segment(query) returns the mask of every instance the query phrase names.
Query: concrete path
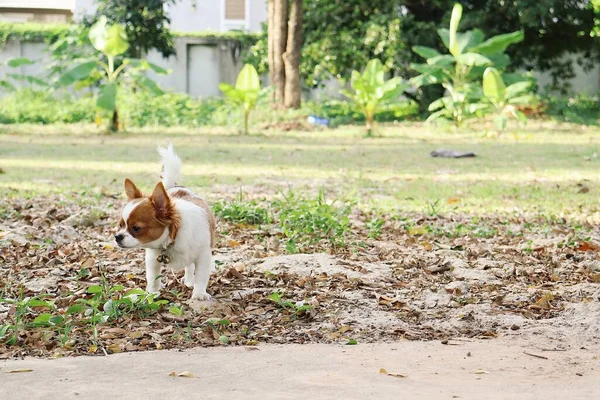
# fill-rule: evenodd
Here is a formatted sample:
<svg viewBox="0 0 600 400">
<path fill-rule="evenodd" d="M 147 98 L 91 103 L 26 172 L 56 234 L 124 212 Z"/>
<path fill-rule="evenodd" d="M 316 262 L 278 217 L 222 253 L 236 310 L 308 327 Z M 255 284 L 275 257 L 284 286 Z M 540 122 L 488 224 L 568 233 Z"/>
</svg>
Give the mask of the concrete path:
<svg viewBox="0 0 600 400">
<path fill-rule="evenodd" d="M 323 399 L 542 399 L 600 399 L 600 346 L 559 351 L 544 351 L 525 342 L 498 339 L 488 341 L 457 341 L 452 345 L 444 345 L 438 342 L 401 342 L 389 344 L 345 346 L 313 345 L 260 346 L 255 348 L 233 347 L 191 350 L 117 354 L 106 357 L 80 357 L 49 360 L 37 359 L 0 361 L 0 398 L 4 400 L 23 399 Z M 187 371 L 194 377 L 169 376 L 173 371 L 177 374 Z M 391 376 L 380 372 L 382 368 L 390 374 L 400 374 L 406 377 Z M 20 369 L 32 370 L 28 372 L 9 372 Z"/>
</svg>

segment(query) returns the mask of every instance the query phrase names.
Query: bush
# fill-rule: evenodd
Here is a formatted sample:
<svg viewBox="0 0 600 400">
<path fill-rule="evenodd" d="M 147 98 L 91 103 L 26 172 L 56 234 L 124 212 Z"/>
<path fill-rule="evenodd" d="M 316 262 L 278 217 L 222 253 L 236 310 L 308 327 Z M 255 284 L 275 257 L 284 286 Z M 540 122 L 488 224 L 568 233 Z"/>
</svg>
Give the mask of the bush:
<svg viewBox="0 0 600 400">
<path fill-rule="evenodd" d="M 158 96 L 145 92 L 139 92 L 134 94 L 128 94 L 122 97 L 121 111 L 126 127 L 167 126 L 175 126 L 196 127 L 210 125 L 223 125 L 226 121 L 226 117 L 221 110 L 224 101 L 220 99 L 194 100 L 185 94 L 169 93 Z M 27 123 L 41 124 L 64 123 L 94 123 L 98 114 L 94 97 L 87 95 L 79 98 L 61 93 L 28 88 L 15 91 L 0 98 L 0 123 L 8 124 Z"/>
<path fill-rule="evenodd" d="M 0 123 L 7 124 L 28 123 L 41 124 L 64 123 L 93 122 L 96 114 L 95 100 L 90 97 L 85 97 L 77 99 L 71 96 L 62 97 L 59 102 L 55 97 L 52 92 L 48 90 L 21 89 L 17 91 L 12 92 L 0 98 Z"/>
<path fill-rule="evenodd" d="M 355 104 L 345 101 L 331 100 L 322 102 L 305 102 L 303 105 L 310 115 L 315 115 L 321 118 L 325 118 L 329 120 L 329 126 L 337 126 L 346 124 L 361 123 L 365 123 L 365 117 L 360 108 Z M 375 121 L 380 122 L 402 121 L 411 116 L 417 116 L 419 109 L 418 104 L 412 101 L 407 102 L 400 102 L 381 106 L 380 110 L 375 115 Z"/>
<path fill-rule="evenodd" d="M 558 120 L 568 122 L 590 125 L 598 125 L 600 121 L 600 95 L 591 96 L 584 94 L 578 94 L 572 97 L 558 97 L 548 96 L 545 100 L 547 107 L 546 111 L 547 115 Z"/>
<path fill-rule="evenodd" d="M 122 97 L 122 112 L 125 119 L 125 125 L 131 127 L 160 126 L 170 127 L 172 126 L 195 127 L 214 125 L 225 125 L 227 121 L 223 99 L 213 98 L 199 100 L 182 93 L 165 93 L 159 97 L 147 92 L 139 92 Z"/>
<path fill-rule="evenodd" d="M 220 98 L 195 99 L 183 93 L 165 93 L 159 97 L 147 92 L 129 92 L 121 96 L 121 106 L 120 111 L 126 128 L 131 127 L 161 126 L 168 127 L 179 126 L 186 127 L 219 126 L 239 124 L 241 119 L 237 110 L 227 106 L 226 101 Z M 79 98 L 60 92 L 54 92 L 50 90 L 25 88 L 0 97 L 0 123 L 6 124 L 27 123 L 47 124 L 58 123 L 95 123 L 97 112 L 94 98 L 88 95 Z M 257 124 L 280 119 L 299 118 L 305 120 L 308 115 L 316 115 L 329 120 L 331 126 L 356 123 L 364 123 L 364 116 L 356 105 L 343 101 L 327 101 L 323 102 L 304 102 L 302 110 L 294 110 L 293 114 L 280 114 L 267 107 L 260 107 L 257 111 Z M 379 122 L 399 121 L 418 113 L 418 105 L 413 102 L 403 102 L 384 106 L 375 116 L 375 120 Z"/>
</svg>

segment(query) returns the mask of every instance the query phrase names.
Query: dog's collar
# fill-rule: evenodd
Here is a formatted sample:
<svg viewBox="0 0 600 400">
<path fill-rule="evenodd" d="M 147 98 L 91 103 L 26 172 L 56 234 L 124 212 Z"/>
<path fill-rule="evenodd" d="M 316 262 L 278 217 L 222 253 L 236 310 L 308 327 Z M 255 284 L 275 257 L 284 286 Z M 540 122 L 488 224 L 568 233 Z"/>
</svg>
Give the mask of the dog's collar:
<svg viewBox="0 0 600 400">
<path fill-rule="evenodd" d="M 167 255 L 167 251 L 172 247 L 173 243 L 169 243 L 171 244 L 166 244 L 161 246 L 160 249 L 160 253 L 156 260 L 164 266 L 165 266 L 170 263 L 171 263 L 171 258 Z"/>
</svg>

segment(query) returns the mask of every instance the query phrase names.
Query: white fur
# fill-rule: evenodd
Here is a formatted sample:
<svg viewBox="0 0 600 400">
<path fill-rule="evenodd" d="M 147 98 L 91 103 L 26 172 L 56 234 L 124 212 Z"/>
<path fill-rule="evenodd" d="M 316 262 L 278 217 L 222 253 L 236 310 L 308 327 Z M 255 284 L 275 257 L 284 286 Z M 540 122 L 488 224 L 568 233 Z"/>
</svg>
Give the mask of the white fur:
<svg viewBox="0 0 600 400">
<path fill-rule="evenodd" d="M 180 216 L 180 225 L 174 242 L 170 243 L 169 230 L 165 229 L 160 238 L 150 243 L 142 244 L 129 234 L 127 226 L 118 233 L 125 235 L 121 245 L 125 247 L 142 247 L 146 249 L 146 269 L 147 289 L 148 293 L 158 293 L 161 285 L 160 278 L 161 266 L 157 259 L 161 253 L 161 249 L 166 248 L 166 254 L 172 261 L 166 266 L 175 271 L 185 269 L 184 284 L 189 287 L 193 287 L 192 299 L 204 300 L 211 299 L 206 290 L 212 266 L 211 236 L 210 219 L 205 209 L 191 202 L 178 198 L 170 198 Z M 188 188 L 173 188 L 179 176 L 181 167 L 181 160 L 175 153 L 171 144 L 166 148 L 158 148 L 163 162 L 163 170 L 162 181 L 168 193 L 180 190 L 186 190 L 191 195 L 196 195 Z M 125 222 L 138 203 L 129 202 L 123 210 L 122 216 Z"/>
<path fill-rule="evenodd" d="M 123 239 L 120 244 L 123 248 L 136 248 L 142 246 L 138 239 L 134 238 L 129 232 L 128 228 L 127 223 L 129 217 L 133 211 L 140 203 L 138 202 L 129 202 L 123 210 L 122 214 L 122 218 L 125 222 L 125 226 L 117 233 L 123 235 Z"/>
<path fill-rule="evenodd" d="M 203 300 L 211 298 L 206 291 L 212 264 L 211 237 L 209 217 L 204 209 L 190 202 L 180 199 L 173 199 L 176 210 L 180 213 L 181 223 L 175 241 L 167 247 L 166 255 L 172 260 L 166 267 L 176 271 L 185 269 L 184 281 L 186 285 L 193 285 L 193 291 L 192 298 Z M 158 292 L 160 284 L 158 277 L 160 270 L 160 266 L 156 260 L 161 253 L 161 245 L 166 246 L 169 239 L 168 234 L 151 244 L 142 245 L 146 250 L 146 268 L 148 292 Z"/>
<path fill-rule="evenodd" d="M 174 187 L 176 183 L 180 176 L 181 166 L 181 160 L 174 151 L 172 143 L 169 143 L 168 147 L 164 148 L 158 147 L 157 150 L 161 157 L 162 161 L 163 168 L 162 177 L 162 181 L 164 186 L 167 190 Z"/>
</svg>

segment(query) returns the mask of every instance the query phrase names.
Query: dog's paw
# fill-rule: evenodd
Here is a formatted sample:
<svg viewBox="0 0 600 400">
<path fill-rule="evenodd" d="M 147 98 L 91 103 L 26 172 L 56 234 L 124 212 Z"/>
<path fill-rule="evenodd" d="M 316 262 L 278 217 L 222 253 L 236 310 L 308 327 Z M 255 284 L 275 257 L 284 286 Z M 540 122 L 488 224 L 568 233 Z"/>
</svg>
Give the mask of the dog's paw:
<svg viewBox="0 0 600 400">
<path fill-rule="evenodd" d="M 193 288 L 194 286 L 194 281 L 191 279 L 186 279 L 186 277 L 185 277 L 181 279 L 181 282 L 188 288 Z"/>
<path fill-rule="evenodd" d="M 212 300 L 211 296 L 208 293 L 204 292 L 193 292 L 191 299 L 195 300 L 204 301 L 208 301 Z"/>
</svg>

